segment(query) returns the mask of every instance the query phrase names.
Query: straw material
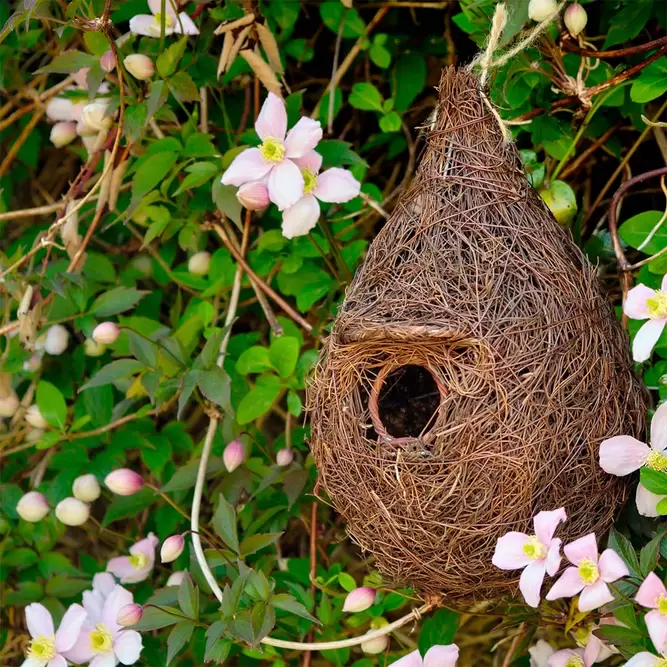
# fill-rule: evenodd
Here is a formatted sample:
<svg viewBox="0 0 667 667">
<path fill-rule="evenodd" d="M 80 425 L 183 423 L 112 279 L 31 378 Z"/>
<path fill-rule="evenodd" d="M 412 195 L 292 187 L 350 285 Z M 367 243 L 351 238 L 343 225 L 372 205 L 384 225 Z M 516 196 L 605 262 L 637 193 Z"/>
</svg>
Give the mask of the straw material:
<svg viewBox="0 0 667 667">
<path fill-rule="evenodd" d="M 449 68 L 444 72 L 439 86 L 440 100 L 418 175 L 373 243 L 352 284 L 319 362 L 309 394 L 312 423 L 312 449 L 323 485 L 334 507 L 345 517 L 351 538 L 376 557 L 376 565 L 387 577 L 427 593 L 445 593 L 450 599 L 493 596 L 516 588 L 517 573 L 504 573 L 490 564 L 497 538 L 511 529 L 531 533 L 533 514 L 564 506 L 570 519 L 557 532 L 565 540 L 608 530 L 628 491 L 628 480 L 607 475 L 598 466 L 599 441 L 617 434 L 643 435 L 646 398 L 633 372 L 626 339 L 587 261 L 527 182 L 515 146 L 506 142 L 473 73 Z"/>
</svg>

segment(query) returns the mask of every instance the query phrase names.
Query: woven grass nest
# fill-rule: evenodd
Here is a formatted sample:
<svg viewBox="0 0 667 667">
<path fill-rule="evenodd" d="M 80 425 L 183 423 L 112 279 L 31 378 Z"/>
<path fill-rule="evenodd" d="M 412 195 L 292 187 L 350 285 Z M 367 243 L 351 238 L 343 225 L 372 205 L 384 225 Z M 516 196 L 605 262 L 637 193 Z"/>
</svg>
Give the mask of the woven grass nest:
<svg viewBox="0 0 667 667">
<path fill-rule="evenodd" d="M 517 578 L 491 566 L 496 539 L 512 529 L 531 533 L 533 514 L 565 506 L 569 519 L 557 533 L 565 540 L 607 530 L 628 492 L 627 480 L 606 475 L 597 464 L 600 440 L 618 434 L 643 435 L 646 398 L 633 372 L 626 339 L 590 265 L 526 180 L 516 147 L 506 141 L 473 73 L 450 68 L 441 77 L 438 108 L 416 178 L 375 240 L 354 279 L 321 356 L 309 393 L 312 428 L 312 448 L 322 483 L 335 509 L 346 518 L 348 532 L 388 578 L 428 594 L 444 594 L 450 599 L 492 597 L 516 588 Z"/>
</svg>

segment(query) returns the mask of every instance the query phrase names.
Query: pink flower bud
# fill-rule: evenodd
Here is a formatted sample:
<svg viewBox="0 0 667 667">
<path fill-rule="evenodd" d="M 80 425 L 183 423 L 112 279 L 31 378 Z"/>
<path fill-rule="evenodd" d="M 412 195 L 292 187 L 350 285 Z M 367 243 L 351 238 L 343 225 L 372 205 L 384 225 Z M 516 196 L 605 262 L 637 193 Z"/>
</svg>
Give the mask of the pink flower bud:
<svg viewBox="0 0 667 667">
<path fill-rule="evenodd" d="M 202 251 L 191 256 L 188 263 L 188 270 L 191 274 L 202 276 L 207 274 L 209 270 L 211 258 L 210 252 Z"/>
<path fill-rule="evenodd" d="M 375 603 L 376 595 L 376 590 L 370 587 L 359 587 L 348 594 L 344 602 L 343 611 L 355 613 L 363 611 L 369 608 Z"/>
<path fill-rule="evenodd" d="M 7 418 L 13 417 L 21 404 L 15 391 L 12 389 L 7 396 L 0 398 L 0 418 L 4 417 Z"/>
<path fill-rule="evenodd" d="M 36 522 L 40 521 L 48 514 L 49 508 L 47 501 L 44 495 L 35 491 L 31 491 L 24 495 L 19 501 L 16 507 L 16 511 L 21 518 L 30 522 Z"/>
<path fill-rule="evenodd" d="M 183 580 L 187 574 L 187 570 L 183 571 L 178 571 L 171 574 L 166 583 L 166 586 L 171 586 L 180 587 Z"/>
<path fill-rule="evenodd" d="M 83 107 L 77 133 L 84 135 L 96 134 L 109 128 L 112 123 L 111 117 L 107 115 L 107 102 L 93 102 Z"/>
<path fill-rule="evenodd" d="M 144 611 L 142 606 L 135 603 L 134 603 L 123 606 L 118 612 L 116 620 L 119 626 L 125 627 L 134 625 L 140 621 L 143 615 Z"/>
<path fill-rule="evenodd" d="M 182 535 L 172 535 L 165 540 L 162 545 L 160 554 L 162 563 L 168 563 L 174 561 L 182 554 L 185 546 L 185 542 Z"/>
<path fill-rule="evenodd" d="M 388 639 L 386 635 L 382 635 L 382 636 L 371 639 L 365 642 L 361 643 L 360 647 L 364 653 L 374 655 L 382 653 L 386 650 L 389 644 Z"/>
<path fill-rule="evenodd" d="M 47 330 L 44 344 L 44 349 L 48 354 L 56 356 L 62 354 L 67 348 L 69 340 L 69 332 L 65 327 L 59 324 L 57 324 L 52 326 Z"/>
<path fill-rule="evenodd" d="M 557 0 L 530 0 L 528 8 L 528 12 L 529 18 L 535 21 L 542 21 L 547 19 L 551 15 L 556 13 L 557 7 Z"/>
<path fill-rule="evenodd" d="M 103 355 L 106 351 L 106 346 L 96 342 L 91 338 L 84 341 L 84 352 L 85 356 L 94 357 L 99 357 Z"/>
<path fill-rule="evenodd" d="M 568 30 L 572 36 L 576 36 L 583 31 L 587 23 L 587 13 L 583 6 L 577 3 L 573 3 L 567 8 L 564 14 L 564 22 Z"/>
<path fill-rule="evenodd" d="M 90 509 L 87 504 L 73 497 L 68 497 L 63 500 L 56 506 L 55 513 L 57 519 L 66 525 L 71 526 L 79 526 L 85 523 L 88 519 L 90 515 Z"/>
<path fill-rule="evenodd" d="M 29 406 L 24 417 L 26 422 L 31 426 L 37 429 L 46 429 L 48 426 L 48 424 L 41 413 L 37 404 L 32 404 L 34 405 Z"/>
<path fill-rule="evenodd" d="M 35 372 L 41 369 L 42 365 L 42 357 L 39 353 L 35 353 L 27 360 L 23 364 L 23 370 L 27 372 Z"/>
<path fill-rule="evenodd" d="M 76 499 L 85 502 L 93 502 L 99 498 L 101 492 L 99 483 L 95 475 L 91 474 L 86 474 L 78 477 L 74 480 L 73 487 L 73 494 Z"/>
<path fill-rule="evenodd" d="M 124 59 L 123 63 L 128 72 L 137 79 L 142 80 L 146 80 L 151 78 L 155 71 L 155 67 L 152 61 L 149 57 L 142 54 L 131 54 Z"/>
<path fill-rule="evenodd" d="M 58 148 L 62 147 L 72 142 L 77 136 L 76 127 L 76 123 L 72 122 L 58 122 L 51 128 L 50 139 L 54 146 Z"/>
<path fill-rule="evenodd" d="M 241 186 L 238 190 L 236 195 L 239 202 L 247 209 L 252 211 L 259 210 L 266 208 L 270 203 L 268 190 L 265 184 L 258 182 L 250 182 Z"/>
<path fill-rule="evenodd" d="M 278 451 L 276 455 L 276 459 L 277 465 L 282 467 L 287 466 L 291 464 L 294 458 L 292 448 L 283 448 Z"/>
<path fill-rule="evenodd" d="M 105 485 L 115 494 L 123 496 L 128 496 L 137 493 L 144 485 L 144 480 L 139 474 L 127 468 L 123 468 L 114 471 L 105 477 Z"/>
<path fill-rule="evenodd" d="M 92 334 L 92 337 L 95 342 L 106 345 L 113 344 L 118 338 L 120 334 L 120 329 L 116 323 L 112 322 L 103 322 L 95 327 Z"/>
<path fill-rule="evenodd" d="M 226 468 L 230 473 L 243 463 L 245 456 L 243 444 L 239 440 L 235 440 L 227 445 L 223 453 L 223 460 Z"/>
<path fill-rule="evenodd" d="M 107 73 L 111 72 L 115 67 L 115 60 L 113 52 L 111 50 L 107 50 L 100 58 L 100 66 L 103 71 Z"/>
<path fill-rule="evenodd" d="M 54 121 L 70 121 L 74 120 L 73 109 L 74 105 L 70 99 L 62 97 L 57 97 L 50 99 L 46 106 L 46 114 L 48 118 Z"/>
</svg>

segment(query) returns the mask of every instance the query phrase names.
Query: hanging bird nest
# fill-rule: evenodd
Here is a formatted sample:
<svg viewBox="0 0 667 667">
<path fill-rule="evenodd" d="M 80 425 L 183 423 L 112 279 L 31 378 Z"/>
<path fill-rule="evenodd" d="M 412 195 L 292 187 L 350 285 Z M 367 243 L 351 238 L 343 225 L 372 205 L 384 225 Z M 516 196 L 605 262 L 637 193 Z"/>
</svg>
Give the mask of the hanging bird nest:
<svg viewBox="0 0 667 667">
<path fill-rule="evenodd" d="M 387 577 L 427 593 L 443 593 L 451 599 L 498 595 L 516 587 L 516 578 L 491 566 L 496 540 L 510 530 L 531 532 L 534 513 L 564 506 L 570 518 L 557 534 L 565 540 L 607 530 L 628 492 L 628 481 L 605 474 L 597 464 L 600 440 L 618 434 L 642 435 L 646 400 L 632 369 L 627 340 L 600 289 L 594 271 L 525 178 L 516 146 L 505 141 L 499 124 L 473 73 L 451 68 L 444 71 L 439 87 L 439 103 L 416 178 L 371 246 L 367 258 L 355 276 L 319 362 L 308 397 L 312 423 L 312 448 L 322 483 L 334 507 L 346 518 L 348 532 Z"/>
</svg>

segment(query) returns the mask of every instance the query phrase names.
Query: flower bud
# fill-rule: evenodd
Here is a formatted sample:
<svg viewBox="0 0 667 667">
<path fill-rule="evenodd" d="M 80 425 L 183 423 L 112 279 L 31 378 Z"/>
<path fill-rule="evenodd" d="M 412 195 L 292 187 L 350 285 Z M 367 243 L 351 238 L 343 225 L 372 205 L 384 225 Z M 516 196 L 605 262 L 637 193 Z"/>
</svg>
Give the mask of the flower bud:
<svg viewBox="0 0 667 667">
<path fill-rule="evenodd" d="M 290 465 L 293 460 L 293 452 L 291 448 L 283 448 L 278 451 L 276 455 L 276 459 L 277 465 L 282 467 Z"/>
<path fill-rule="evenodd" d="M 27 372 L 35 372 L 39 370 L 42 366 L 42 357 L 39 353 L 35 353 L 27 360 L 23 364 L 23 370 Z"/>
<path fill-rule="evenodd" d="M 343 609 L 344 612 L 350 612 L 354 613 L 363 611 L 369 608 L 375 603 L 376 595 L 376 590 L 370 587 L 359 587 L 349 593 L 345 599 Z"/>
<path fill-rule="evenodd" d="M 131 266 L 138 271 L 148 277 L 152 276 L 153 268 L 152 259 L 148 255 L 142 254 L 134 257 L 131 262 Z"/>
<path fill-rule="evenodd" d="M 13 417 L 20 405 L 20 402 L 16 393 L 12 388 L 7 396 L 0 398 L 0 418 L 8 418 Z"/>
<path fill-rule="evenodd" d="M 77 136 L 76 123 L 72 122 L 58 122 L 51 128 L 50 138 L 51 142 L 58 148 L 62 147 L 72 142 Z"/>
<path fill-rule="evenodd" d="M 93 502 L 99 498 L 101 491 L 99 483 L 95 475 L 91 474 L 86 474 L 78 477 L 74 480 L 73 487 L 73 494 L 75 498 L 81 501 L 90 503 Z"/>
<path fill-rule="evenodd" d="M 567 8 L 564 14 L 564 21 L 565 25 L 572 36 L 576 36 L 583 31 L 587 23 L 587 13 L 583 6 L 577 3 L 573 3 Z"/>
<path fill-rule="evenodd" d="M 230 473 L 243 463 L 245 456 L 243 444 L 238 440 L 234 440 L 226 446 L 223 455 L 223 459 L 226 469 Z"/>
<path fill-rule="evenodd" d="M 137 493 L 144 485 L 144 480 L 139 474 L 127 468 L 123 468 L 114 471 L 105 477 L 105 485 L 115 494 L 123 496 L 128 496 Z"/>
<path fill-rule="evenodd" d="M 28 430 L 25 436 L 26 442 L 37 442 L 43 438 L 44 434 L 44 429 L 32 428 Z"/>
<path fill-rule="evenodd" d="M 141 54 L 131 54 L 124 59 L 123 63 L 128 72 L 137 79 L 142 80 L 146 80 L 151 78 L 156 70 L 152 60 L 148 56 Z"/>
<path fill-rule="evenodd" d="M 201 276 L 208 274 L 211 258 L 210 252 L 202 251 L 191 256 L 188 263 L 188 271 L 193 274 Z"/>
<path fill-rule="evenodd" d="M 70 526 L 79 526 L 85 523 L 88 519 L 90 515 L 90 509 L 87 504 L 73 497 L 68 497 L 63 500 L 57 505 L 55 510 L 56 518 L 64 524 Z"/>
<path fill-rule="evenodd" d="M 44 495 L 36 491 L 32 491 L 25 494 L 19 501 L 16 507 L 16 511 L 21 518 L 30 522 L 36 522 L 40 521 L 48 514 L 49 508 L 48 504 Z"/>
<path fill-rule="evenodd" d="M 116 620 L 119 626 L 125 627 L 134 625 L 140 621 L 144 613 L 142 605 L 133 603 L 124 606 L 118 612 Z"/>
<path fill-rule="evenodd" d="M 187 574 L 187 570 L 183 571 L 177 571 L 171 574 L 166 583 L 166 586 L 171 586 L 180 587 L 183 580 Z"/>
<path fill-rule="evenodd" d="M 177 559 L 183 552 L 185 545 L 185 541 L 182 535 L 173 535 L 164 540 L 162 545 L 160 554 L 162 563 L 168 563 Z"/>
<path fill-rule="evenodd" d="M 88 134 L 95 134 L 109 128 L 112 124 L 112 120 L 110 116 L 106 115 L 107 108 L 107 104 L 102 102 L 94 102 L 85 106 L 82 111 L 80 124 L 77 129 L 79 133 L 83 135 Z"/>
<path fill-rule="evenodd" d="M 29 406 L 25 414 L 24 418 L 27 423 L 37 429 L 45 429 L 48 427 L 48 423 L 44 418 L 37 404 L 32 404 L 34 405 Z"/>
<path fill-rule="evenodd" d="M 106 350 L 106 346 L 97 342 L 91 338 L 84 341 L 84 352 L 85 356 L 94 357 L 98 357 L 103 355 Z"/>
<path fill-rule="evenodd" d="M 241 186 L 237 191 L 236 196 L 241 205 L 247 209 L 252 211 L 259 210 L 266 208 L 270 204 L 268 189 L 262 182 L 250 182 Z"/>
<path fill-rule="evenodd" d="M 66 350 L 69 340 L 69 332 L 65 327 L 59 324 L 57 324 L 52 326 L 47 330 L 44 344 L 44 350 L 51 355 L 60 355 Z"/>
<path fill-rule="evenodd" d="M 100 58 L 100 67 L 104 72 L 108 73 L 114 70 L 115 66 L 115 60 L 113 52 L 111 50 L 107 50 Z"/>
<path fill-rule="evenodd" d="M 386 635 L 384 635 L 371 639 L 365 642 L 361 643 L 360 647 L 363 652 L 369 654 L 374 655 L 382 653 L 388 648 L 389 641 Z"/>
<path fill-rule="evenodd" d="M 120 329 L 116 323 L 112 322 L 103 322 L 95 327 L 92 334 L 92 337 L 95 342 L 106 345 L 113 344 L 118 338 L 120 334 Z"/>
<path fill-rule="evenodd" d="M 54 121 L 71 121 L 74 119 L 73 114 L 73 109 L 74 105 L 70 99 L 62 97 L 57 97 L 50 99 L 46 106 L 46 114 L 48 118 Z"/>
<path fill-rule="evenodd" d="M 544 21 L 557 11 L 557 0 L 530 0 L 528 8 L 528 12 L 529 18 L 535 21 Z"/>
</svg>

